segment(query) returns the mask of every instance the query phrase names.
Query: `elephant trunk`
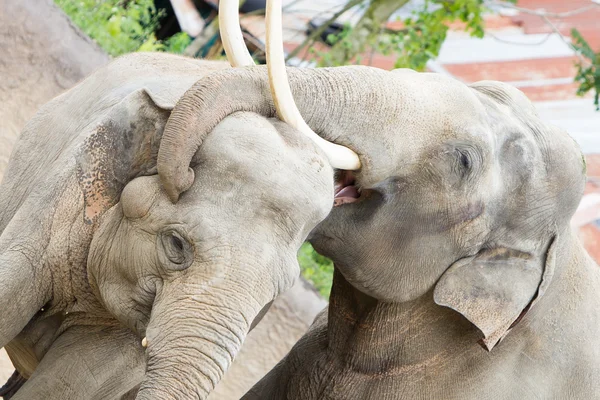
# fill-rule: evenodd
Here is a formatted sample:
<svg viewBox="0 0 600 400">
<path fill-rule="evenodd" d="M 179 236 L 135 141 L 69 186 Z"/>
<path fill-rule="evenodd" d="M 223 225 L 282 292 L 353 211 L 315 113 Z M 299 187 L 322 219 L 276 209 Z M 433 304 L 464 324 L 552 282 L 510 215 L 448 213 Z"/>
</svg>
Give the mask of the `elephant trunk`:
<svg viewBox="0 0 600 400">
<path fill-rule="evenodd" d="M 270 92 L 267 68 L 261 67 L 241 68 L 219 71 L 197 82 L 180 100 L 172 112 L 165 128 L 158 155 L 157 166 L 161 181 L 172 201 L 176 201 L 181 193 L 191 186 L 194 176 L 190 164 L 194 155 L 208 133 L 224 118 L 237 111 L 255 112 L 266 117 L 274 117 L 276 112 Z M 390 75 L 385 71 L 367 67 L 350 66 L 337 68 L 311 69 L 288 68 L 291 89 L 298 108 L 310 128 L 325 139 L 360 152 L 353 145 L 351 138 L 357 133 L 375 131 L 387 121 L 373 120 L 374 111 L 385 113 L 381 108 L 393 103 L 394 94 L 389 84 Z M 361 158 L 363 165 L 370 161 Z"/>
<path fill-rule="evenodd" d="M 181 286 L 177 287 L 177 296 L 170 294 L 164 289 L 155 302 L 150 321 L 146 331 L 148 359 L 146 375 L 137 396 L 137 400 L 164 399 L 205 399 L 222 377 L 241 347 L 253 319 L 261 309 L 255 300 L 239 297 L 251 291 L 232 288 L 211 288 L 208 294 L 204 289 L 187 285 L 182 293 Z"/>
</svg>

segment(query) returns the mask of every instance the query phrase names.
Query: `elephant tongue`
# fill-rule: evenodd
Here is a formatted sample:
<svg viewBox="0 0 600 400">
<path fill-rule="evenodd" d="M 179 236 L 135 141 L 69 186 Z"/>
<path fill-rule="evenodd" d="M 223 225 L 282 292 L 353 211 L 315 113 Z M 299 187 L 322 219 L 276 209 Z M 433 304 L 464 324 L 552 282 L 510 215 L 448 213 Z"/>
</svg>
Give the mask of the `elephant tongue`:
<svg viewBox="0 0 600 400">
<path fill-rule="evenodd" d="M 334 206 L 338 206 L 343 204 L 350 203 L 357 201 L 360 196 L 358 189 L 355 185 L 356 182 L 353 174 L 349 171 L 338 171 L 336 178 L 335 192 L 334 201 Z"/>
<path fill-rule="evenodd" d="M 336 193 L 334 200 L 334 207 L 342 204 L 351 203 L 357 201 L 360 196 L 360 194 L 357 189 L 355 185 L 350 185 L 344 187 Z"/>
</svg>

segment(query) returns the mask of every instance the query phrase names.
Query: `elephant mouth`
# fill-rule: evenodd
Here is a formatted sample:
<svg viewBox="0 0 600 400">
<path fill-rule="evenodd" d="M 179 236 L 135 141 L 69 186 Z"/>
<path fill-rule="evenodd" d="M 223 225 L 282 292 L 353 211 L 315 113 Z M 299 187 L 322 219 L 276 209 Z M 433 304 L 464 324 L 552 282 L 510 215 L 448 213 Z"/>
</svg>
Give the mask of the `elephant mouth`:
<svg viewBox="0 0 600 400">
<path fill-rule="evenodd" d="M 355 176 L 351 171 L 336 171 L 336 175 L 334 191 L 334 207 L 336 207 L 345 204 L 357 202 L 361 196 L 361 190 L 357 183 Z"/>
</svg>

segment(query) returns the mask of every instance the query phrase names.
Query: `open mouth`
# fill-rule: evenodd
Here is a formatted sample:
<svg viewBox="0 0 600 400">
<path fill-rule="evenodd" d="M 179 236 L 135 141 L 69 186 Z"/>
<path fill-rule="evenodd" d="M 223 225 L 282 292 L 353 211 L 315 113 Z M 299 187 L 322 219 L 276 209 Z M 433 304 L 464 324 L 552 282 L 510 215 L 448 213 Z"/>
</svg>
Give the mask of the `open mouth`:
<svg viewBox="0 0 600 400">
<path fill-rule="evenodd" d="M 357 186 L 355 178 L 351 171 L 336 171 L 336 175 L 334 191 L 334 207 L 358 201 L 361 195 L 361 189 Z"/>
</svg>

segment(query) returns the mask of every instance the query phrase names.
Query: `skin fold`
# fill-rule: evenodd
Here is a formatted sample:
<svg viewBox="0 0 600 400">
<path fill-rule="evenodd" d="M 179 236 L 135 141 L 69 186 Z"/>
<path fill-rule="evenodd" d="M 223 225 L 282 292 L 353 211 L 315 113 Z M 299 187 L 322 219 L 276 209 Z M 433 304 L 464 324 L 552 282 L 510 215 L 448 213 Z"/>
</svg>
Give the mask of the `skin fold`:
<svg viewBox="0 0 600 400">
<path fill-rule="evenodd" d="M 177 102 L 194 82 L 227 65 L 161 54 L 138 54 L 119 58 L 40 109 L 20 135 L 0 189 L 0 347 L 5 347 L 21 378 L 28 379 L 12 399 L 106 399 L 117 398 L 204 399 L 224 374 L 252 326 L 259 320 L 275 297 L 291 286 L 299 274 L 295 253 L 312 228 L 328 214 L 333 202 L 333 170 L 313 143 L 285 124 L 250 113 L 224 114 L 193 157 L 193 182 L 174 204 L 168 196 L 157 175 L 156 161 L 165 126 Z M 142 348 L 141 337 L 147 337 L 148 349 Z"/>
<path fill-rule="evenodd" d="M 297 341 L 302 337 L 314 320 L 317 314 L 327 306 L 327 302 L 321 298 L 312 285 L 301 278 L 293 287 L 276 298 L 269 310 L 261 321 L 248 335 L 241 350 L 236 357 L 234 362 L 223 378 L 207 398 L 210 400 L 238 400 L 250 389 L 285 356 Z"/>
<path fill-rule="evenodd" d="M 330 304 L 294 348 L 244 399 L 521 399 L 592 399 L 600 393 L 600 332 L 597 294 L 600 289 L 600 272 L 568 225 L 582 195 L 585 181 L 585 162 L 576 143 L 564 132 L 539 120 L 531 102 L 517 89 L 498 82 L 481 82 L 468 86 L 443 76 L 398 71 L 393 102 L 399 111 L 387 121 L 403 120 L 392 135 L 382 129 L 381 142 L 395 146 L 382 146 L 390 163 L 376 175 L 363 171 L 356 175 L 355 186 L 361 189 L 359 200 L 338 206 L 311 234 L 309 240 L 320 253 L 332 258 L 336 266 Z"/>
</svg>

